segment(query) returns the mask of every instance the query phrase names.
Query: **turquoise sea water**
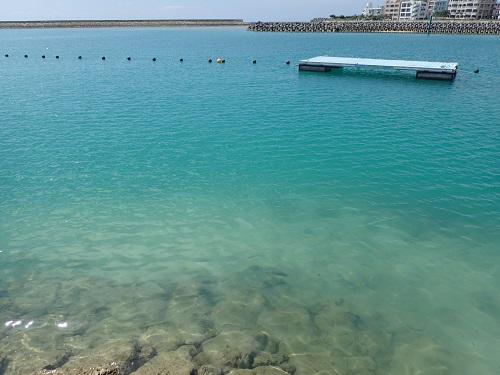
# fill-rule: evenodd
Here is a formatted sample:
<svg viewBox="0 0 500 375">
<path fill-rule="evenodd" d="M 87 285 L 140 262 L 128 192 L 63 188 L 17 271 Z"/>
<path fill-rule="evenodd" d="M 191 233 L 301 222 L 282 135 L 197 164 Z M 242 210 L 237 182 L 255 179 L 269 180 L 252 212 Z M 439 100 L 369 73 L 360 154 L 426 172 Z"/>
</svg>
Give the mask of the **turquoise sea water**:
<svg viewBox="0 0 500 375">
<path fill-rule="evenodd" d="M 499 37 L 381 34 L 260 34 L 238 29 L 91 29 L 81 30 L 0 31 L 0 375 L 29 374 L 34 372 L 116 362 L 130 343 L 148 358 L 134 361 L 123 373 L 149 374 L 148 369 L 170 365 L 169 355 L 193 344 L 186 361 L 194 368 L 211 365 L 224 371 L 268 365 L 268 370 L 298 374 L 485 375 L 500 373 L 500 68 L 500 41 Z M 417 81 L 412 74 L 384 72 L 299 73 L 295 64 L 299 59 L 325 55 L 459 62 L 459 73 L 455 82 Z M 225 66 L 206 62 L 220 56 L 227 60 Z"/>
</svg>

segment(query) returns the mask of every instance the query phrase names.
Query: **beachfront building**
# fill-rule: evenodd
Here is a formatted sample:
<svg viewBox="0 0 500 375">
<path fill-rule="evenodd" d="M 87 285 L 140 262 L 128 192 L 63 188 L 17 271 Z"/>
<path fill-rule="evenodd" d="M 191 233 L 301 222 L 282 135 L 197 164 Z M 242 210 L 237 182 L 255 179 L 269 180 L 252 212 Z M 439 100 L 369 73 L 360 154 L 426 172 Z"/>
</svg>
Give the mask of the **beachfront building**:
<svg viewBox="0 0 500 375">
<path fill-rule="evenodd" d="M 401 0 L 385 0 L 384 11 L 384 16 L 389 19 L 394 20 L 398 20 L 399 18 L 400 12 L 400 8 Z"/>
<path fill-rule="evenodd" d="M 374 7 L 372 2 L 370 0 L 366 5 L 362 13 L 363 17 L 379 17 L 383 15 L 384 13 L 384 6 Z"/>
<path fill-rule="evenodd" d="M 428 14 L 428 1 L 424 0 L 386 0 L 384 8 L 384 16 L 389 19 L 394 20 L 416 20 L 423 19 L 427 18 Z"/>
<path fill-rule="evenodd" d="M 429 0 L 428 5 L 428 14 L 431 15 L 438 13 L 442 13 L 447 11 L 448 9 L 448 0 Z"/>
<path fill-rule="evenodd" d="M 498 3 L 494 6 L 492 18 L 497 19 L 499 19 L 500 21 L 500 3 Z"/>
<path fill-rule="evenodd" d="M 400 9 L 399 20 L 419 20 L 427 18 L 427 2 L 418 0 L 405 0 L 400 2 Z"/>
<path fill-rule="evenodd" d="M 463 19 L 487 19 L 492 18 L 493 11 L 496 4 L 496 0 L 449 0 L 448 9 L 450 18 Z"/>
</svg>

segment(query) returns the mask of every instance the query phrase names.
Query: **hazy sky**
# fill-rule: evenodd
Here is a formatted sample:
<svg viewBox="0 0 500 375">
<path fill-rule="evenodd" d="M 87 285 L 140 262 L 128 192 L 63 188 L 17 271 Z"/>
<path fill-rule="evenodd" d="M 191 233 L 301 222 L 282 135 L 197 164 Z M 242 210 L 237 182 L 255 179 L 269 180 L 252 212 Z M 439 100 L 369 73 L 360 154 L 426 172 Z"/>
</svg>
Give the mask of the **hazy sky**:
<svg viewBox="0 0 500 375">
<path fill-rule="evenodd" d="M 331 14 L 359 14 L 366 3 L 366 0 L 0 0 L 0 20 L 98 19 L 131 19 L 172 18 L 242 18 L 248 21 L 269 20 L 308 20 L 315 17 L 322 17 Z"/>
</svg>

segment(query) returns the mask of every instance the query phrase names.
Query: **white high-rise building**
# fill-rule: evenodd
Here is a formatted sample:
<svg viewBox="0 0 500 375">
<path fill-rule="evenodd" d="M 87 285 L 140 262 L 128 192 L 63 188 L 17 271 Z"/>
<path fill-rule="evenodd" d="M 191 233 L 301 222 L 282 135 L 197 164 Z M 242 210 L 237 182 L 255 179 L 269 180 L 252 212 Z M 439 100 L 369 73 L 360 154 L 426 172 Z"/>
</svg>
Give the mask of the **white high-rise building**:
<svg viewBox="0 0 500 375">
<path fill-rule="evenodd" d="M 495 4 L 493 11 L 492 18 L 497 19 L 499 19 L 500 21 L 500 3 L 496 3 L 498 4 Z"/>
<path fill-rule="evenodd" d="M 448 0 L 429 0 L 428 5 L 428 14 L 431 15 L 437 13 L 444 12 L 448 10 Z"/>
<path fill-rule="evenodd" d="M 363 16 L 366 17 L 373 17 L 382 16 L 383 14 L 384 7 L 382 6 L 377 7 L 373 7 L 373 4 L 370 0 L 366 5 L 362 13 Z"/>
<path fill-rule="evenodd" d="M 398 20 L 400 15 L 400 6 L 401 0 L 385 0 L 384 11 L 384 16 L 389 19 L 394 20 Z"/>
<path fill-rule="evenodd" d="M 494 7 L 496 4 L 496 0 L 449 0 L 448 9 L 451 18 L 462 19 L 487 19 L 492 17 Z"/>
<path fill-rule="evenodd" d="M 400 9 L 399 20 L 419 20 L 427 18 L 427 1 L 415 0 L 403 0 L 400 4 Z"/>
</svg>

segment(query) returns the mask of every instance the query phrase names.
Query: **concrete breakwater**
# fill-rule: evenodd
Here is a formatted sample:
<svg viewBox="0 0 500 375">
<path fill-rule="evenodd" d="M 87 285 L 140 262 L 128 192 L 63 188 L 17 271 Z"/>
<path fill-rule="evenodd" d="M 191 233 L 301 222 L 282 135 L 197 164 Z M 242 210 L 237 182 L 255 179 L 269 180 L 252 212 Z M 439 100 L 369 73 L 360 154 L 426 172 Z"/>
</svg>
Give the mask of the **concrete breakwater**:
<svg viewBox="0 0 500 375">
<path fill-rule="evenodd" d="M 429 21 L 325 21 L 323 22 L 270 22 L 264 23 L 260 22 L 250 25 L 248 29 L 251 31 L 262 32 L 334 32 L 357 33 L 395 32 L 418 33 L 427 33 L 429 30 Z M 500 21 L 458 21 L 440 20 L 438 21 L 433 21 L 430 27 L 430 33 L 439 34 L 475 34 L 500 35 Z"/>
<path fill-rule="evenodd" d="M 189 19 L 187 20 L 71 20 L 49 21 L 0 21 L 0 29 L 21 28 L 27 29 L 32 28 L 96 28 L 119 27 L 196 27 L 219 26 L 244 26 L 249 25 L 240 19 Z"/>
</svg>

